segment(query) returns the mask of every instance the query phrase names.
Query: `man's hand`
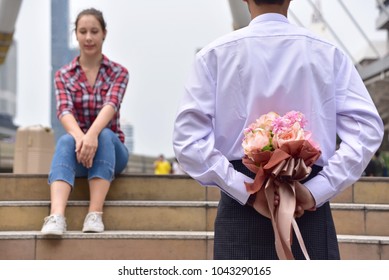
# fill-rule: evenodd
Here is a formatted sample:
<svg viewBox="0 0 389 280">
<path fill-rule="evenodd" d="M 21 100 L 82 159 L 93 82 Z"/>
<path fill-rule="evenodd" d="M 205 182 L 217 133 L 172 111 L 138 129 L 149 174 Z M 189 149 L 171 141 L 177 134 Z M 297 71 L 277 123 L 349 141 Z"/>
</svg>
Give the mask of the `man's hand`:
<svg viewBox="0 0 389 280">
<path fill-rule="evenodd" d="M 296 195 L 296 205 L 295 216 L 297 217 L 301 217 L 304 213 L 305 210 L 312 211 L 314 211 L 316 206 L 316 202 L 311 193 L 304 185 L 300 184 L 296 184 L 296 189 L 295 187 Z"/>
<path fill-rule="evenodd" d="M 300 184 L 296 184 L 296 200 L 295 217 L 299 218 L 303 215 L 305 211 L 314 211 L 316 203 L 312 195 L 308 189 L 304 185 Z M 263 207 L 267 207 L 267 202 L 265 197 L 257 195 L 251 205 L 257 212 L 261 213 L 260 211 Z M 280 203 L 280 196 L 277 190 L 274 194 L 274 207 L 278 207 Z"/>
</svg>

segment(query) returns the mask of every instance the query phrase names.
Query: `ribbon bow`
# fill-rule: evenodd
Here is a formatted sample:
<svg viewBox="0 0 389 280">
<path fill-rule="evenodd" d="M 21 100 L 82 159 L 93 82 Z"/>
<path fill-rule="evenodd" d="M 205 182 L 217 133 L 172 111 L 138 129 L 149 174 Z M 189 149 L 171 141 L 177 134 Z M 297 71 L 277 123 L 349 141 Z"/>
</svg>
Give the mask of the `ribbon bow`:
<svg viewBox="0 0 389 280">
<path fill-rule="evenodd" d="M 259 152 L 255 154 L 253 160 L 245 156 L 242 161 L 248 169 L 256 174 L 253 183 L 245 183 L 247 191 L 251 194 L 257 193 L 257 197 L 261 202 L 257 211 L 264 216 L 271 220 L 275 236 L 275 245 L 277 254 L 280 260 L 293 260 L 294 258 L 291 248 L 292 240 L 292 228 L 293 228 L 303 253 L 306 259 L 310 259 L 294 216 L 296 205 L 296 185 L 301 184 L 300 181 L 307 178 L 312 170 L 311 167 L 315 161 L 319 158 L 321 152 L 315 148 L 307 140 L 299 140 L 285 143 L 282 147 L 271 152 L 269 151 Z M 279 195 L 280 199 L 277 208 L 274 204 L 274 195 L 276 191 Z"/>
</svg>

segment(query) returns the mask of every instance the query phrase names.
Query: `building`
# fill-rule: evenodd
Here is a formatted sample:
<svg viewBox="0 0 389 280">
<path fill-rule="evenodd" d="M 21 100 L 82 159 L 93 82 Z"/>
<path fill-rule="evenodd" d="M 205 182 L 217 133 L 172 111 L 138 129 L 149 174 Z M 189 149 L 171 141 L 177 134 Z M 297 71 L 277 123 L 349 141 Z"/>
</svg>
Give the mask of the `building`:
<svg viewBox="0 0 389 280">
<path fill-rule="evenodd" d="M 16 115 L 16 108 L 17 86 L 17 62 L 16 44 L 17 43 L 13 42 L 8 51 L 4 63 L 0 65 L 0 139 L 8 138 L 12 138 L 16 135 L 16 131 L 17 127 L 14 125 L 13 121 Z"/>
<path fill-rule="evenodd" d="M 9 172 L 12 170 L 13 154 L 13 142 L 16 135 L 17 126 L 15 126 L 13 122 L 16 115 L 17 87 L 17 45 L 13 38 L 14 30 L 21 4 L 21 0 L 0 0 L 0 172 Z"/>
<path fill-rule="evenodd" d="M 13 121 L 16 115 L 16 105 L 17 89 L 16 85 L 17 81 L 17 66 L 16 42 L 13 42 L 8 50 L 4 63 L 0 65 L 0 172 L 12 172 L 14 152 L 14 143 L 16 134 L 17 126 L 14 125 Z"/>
<path fill-rule="evenodd" d="M 320 0 L 317 0 L 315 5 L 316 9 L 313 10 L 312 16 L 311 23 L 309 27 L 310 30 L 322 38 L 326 40 L 331 42 L 336 43 L 336 41 L 332 34 L 329 31 L 325 21 L 323 17 L 322 12 L 321 4 Z"/>
<path fill-rule="evenodd" d="M 388 36 L 387 42 L 376 44 L 379 54 L 373 54 L 370 52 L 366 51 L 365 57 L 361 59 L 362 62 L 358 69 L 377 107 L 385 125 L 385 134 L 382 146 L 382 149 L 388 151 L 389 149 L 389 54 L 388 50 L 389 40 Z M 379 15 L 376 21 L 376 26 L 377 30 L 382 30 L 389 31 L 389 0 L 384 1 L 380 0 L 376 2 L 379 10 Z"/>
<path fill-rule="evenodd" d="M 17 61 L 16 44 L 13 39 L 15 24 L 21 5 L 21 0 L 0 0 L 0 139 L 8 138 L 12 138 L 15 136 L 17 127 L 12 123 L 16 115 L 16 97 L 17 89 L 16 85 L 17 81 Z"/>
<path fill-rule="evenodd" d="M 132 124 L 126 120 L 122 119 L 121 120 L 121 128 L 123 132 L 125 135 L 125 143 L 124 143 L 127 148 L 130 155 L 132 155 L 134 150 L 134 128 Z"/>
<path fill-rule="evenodd" d="M 65 131 L 58 119 L 56 115 L 56 102 L 54 84 L 54 80 L 55 72 L 64 65 L 68 63 L 78 54 L 78 50 L 70 47 L 70 42 L 69 21 L 69 0 L 52 0 L 51 2 L 51 62 L 52 66 L 51 71 L 51 109 L 51 125 L 54 132 L 56 142 L 59 137 L 65 133 Z"/>
</svg>

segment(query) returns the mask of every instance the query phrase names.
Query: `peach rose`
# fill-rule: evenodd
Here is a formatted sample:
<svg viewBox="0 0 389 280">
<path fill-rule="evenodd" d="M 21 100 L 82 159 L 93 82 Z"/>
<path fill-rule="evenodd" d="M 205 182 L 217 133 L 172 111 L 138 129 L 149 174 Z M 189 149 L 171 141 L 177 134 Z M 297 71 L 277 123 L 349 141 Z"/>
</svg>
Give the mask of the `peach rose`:
<svg viewBox="0 0 389 280">
<path fill-rule="evenodd" d="M 244 152 L 248 157 L 252 159 L 253 158 L 252 153 L 257 151 L 261 151 L 265 148 L 271 146 L 271 142 L 270 138 L 271 138 L 270 132 L 265 130 L 261 128 L 257 128 L 246 133 L 242 143 L 242 146 L 244 150 Z"/>
<path fill-rule="evenodd" d="M 276 148 L 280 148 L 284 143 L 292 141 L 300 140 L 304 140 L 305 138 L 305 134 L 299 123 L 294 123 L 288 130 L 277 132 L 279 133 L 274 134 L 273 141 L 273 146 Z"/>
<path fill-rule="evenodd" d="M 256 122 L 257 126 L 266 130 L 267 131 L 272 131 L 273 127 L 273 122 L 276 118 L 281 117 L 276 113 L 274 112 L 270 112 L 266 114 L 257 119 Z"/>
</svg>

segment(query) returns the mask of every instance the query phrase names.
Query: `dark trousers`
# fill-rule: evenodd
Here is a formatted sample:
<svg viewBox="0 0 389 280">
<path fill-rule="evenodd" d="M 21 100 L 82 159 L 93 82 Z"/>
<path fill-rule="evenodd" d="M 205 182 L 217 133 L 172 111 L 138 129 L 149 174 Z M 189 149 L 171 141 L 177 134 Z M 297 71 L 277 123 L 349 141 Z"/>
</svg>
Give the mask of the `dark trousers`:
<svg viewBox="0 0 389 280">
<path fill-rule="evenodd" d="M 233 260 L 243 259 L 252 260 L 278 260 L 275 248 L 274 234 L 271 221 L 257 212 L 251 207 L 247 206 L 243 206 L 235 200 L 222 192 L 215 223 L 214 252 L 214 259 Z M 296 219 L 306 247 L 311 260 L 336 260 L 340 259 L 337 237 L 329 203 L 328 202 L 314 211 L 306 211 L 302 217 Z M 293 238 L 292 248 L 295 259 L 305 259 L 295 235 Z M 244 166 L 241 161 L 231 161 L 235 169 L 253 178 L 255 175 Z M 317 174 L 322 168 L 315 165 L 310 175 L 306 180 L 308 180 Z"/>
</svg>

